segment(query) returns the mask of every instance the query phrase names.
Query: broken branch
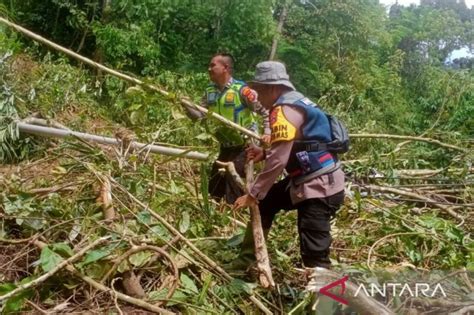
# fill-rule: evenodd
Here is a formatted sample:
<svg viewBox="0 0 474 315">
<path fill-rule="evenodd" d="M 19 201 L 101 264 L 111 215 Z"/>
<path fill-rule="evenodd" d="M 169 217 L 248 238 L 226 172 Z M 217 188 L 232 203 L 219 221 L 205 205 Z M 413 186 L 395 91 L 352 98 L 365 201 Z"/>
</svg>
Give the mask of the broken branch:
<svg viewBox="0 0 474 315">
<path fill-rule="evenodd" d="M 373 190 L 381 192 L 385 192 L 397 194 L 410 197 L 415 198 L 423 202 L 425 201 L 436 206 L 438 208 L 443 210 L 455 218 L 462 221 L 465 219 L 462 216 L 455 212 L 449 207 L 445 205 L 437 203 L 436 201 L 428 197 L 412 192 L 405 190 L 398 189 L 390 187 L 385 187 L 374 185 L 368 185 L 364 186 L 360 186 L 369 190 Z"/>
<path fill-rule="evenodd" d="M 91 249 L 104 242 L 110 238 L 110 236 L 106 236 L 108 237 L 103 237 L 98 239 L 89 245 L 85 247 L 76 254 L 67 259 L 62 261 L 55 267 L 48 272 L 37 278 L 25 284 L 19 286 L 15 289 L 0 297 L 0 302 L 5 300 L 19 293 L 20 292 L 35 286 L 45 281 L 67 265 L 72 263 L 87 253 Z"/>
</svg>

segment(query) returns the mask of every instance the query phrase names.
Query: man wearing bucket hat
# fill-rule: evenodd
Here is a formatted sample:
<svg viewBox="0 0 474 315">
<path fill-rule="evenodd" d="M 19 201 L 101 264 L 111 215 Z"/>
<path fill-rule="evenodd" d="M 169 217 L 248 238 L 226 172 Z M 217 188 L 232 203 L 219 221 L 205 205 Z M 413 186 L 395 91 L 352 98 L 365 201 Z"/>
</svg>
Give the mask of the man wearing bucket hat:
<svg viewBox="0 0 474 315">
<path fill-rule="evenodd" d="M 266 61 L 257 64 L 254 82 L 250 82 L 251 87 L 257 91 L 261 104 L 270 111 L 271 147 L 267 151 L 253 146 L 247 149 L 247 158 L 257 162 L 265 159 L 264 169 L 259 173 L 248 194 L 238 198 L 234 204 L 234 209 L 238 209 L 258 203 L 265 236 L 267 236 L 275 216 L 281 210 L 298 210 L 298 218 L 297 222 L 302 260 L 305 267 L 330 267 L 329 250 L 332 239 L 330 233 L 330 221 L 344 200 L 344 174 L 335 155 L 327 150 L 324 144 L 331 142 L 331 130 L 327 116 L 315 104 L 298 92 L 290 81 L 285 67 L 281 62 Z M 255 261 L 254 248 L 251 227 L 248 225 L 239 257 L 231 264 L 231 268 L 240 269 Z M 285 169 L 289 175 L 281 181 L 275 182 Z"/>
</svg>

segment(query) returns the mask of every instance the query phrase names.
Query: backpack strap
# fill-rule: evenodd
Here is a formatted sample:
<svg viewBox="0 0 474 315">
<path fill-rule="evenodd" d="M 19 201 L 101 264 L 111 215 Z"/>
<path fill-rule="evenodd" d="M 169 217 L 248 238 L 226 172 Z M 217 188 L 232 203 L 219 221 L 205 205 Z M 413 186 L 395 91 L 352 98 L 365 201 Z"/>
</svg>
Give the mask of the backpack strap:
<svg viewBox="0 0 474 315">
<path fill-rule="evenodd" d="M 306 175 L 295 177 L 297 178 L 292 178 L 292 182 L 296 185 L 299 185 L 306 182 L 311 180 L 312 179 L 319 177 L 326 174 L 332 175 L 332 173 L 341 167 L 341 163 L 338 161 L 333 165 L 327 166 Z"/>
<path fill-rule="evenodd" d="M 295 146 L 297 150 L 302 151 L 312 152 L 323 151 L 328 151 L 328 143 L 318 142 L 320 141 L 315 140 L 311 140 L 309 141 L 295 141 L 294 146 Z"/>
</svg>

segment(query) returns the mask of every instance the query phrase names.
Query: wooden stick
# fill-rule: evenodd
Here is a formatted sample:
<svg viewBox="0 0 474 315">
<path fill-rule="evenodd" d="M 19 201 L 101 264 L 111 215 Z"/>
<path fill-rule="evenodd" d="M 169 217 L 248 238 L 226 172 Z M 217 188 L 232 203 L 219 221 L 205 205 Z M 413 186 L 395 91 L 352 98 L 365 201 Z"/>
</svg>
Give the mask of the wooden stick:
<svg viewBox="0 0 474 315">
<path fill-rule="evenodd" d="M 254 238 L 255 254 L 257 262 L 257 267 L 259 274 L 259 281 L 263 288 L 273 288 L 275 285 L 272 275 L 269 258 L 261 222 L 260 212 L 258 206 L 250 208 L 251 223 L 252 231 Z M 233 162 L 225 162 L 217 161 L 217 165 L 225 167 L 239 187 L 247 193 L 248 193 L 250 186 L 253 182 L 253 161 L 249 161 L 246 166 L 246 179 L 247 185 L 245 185 L 236 170 Z"/>
<path fill-rule="evenodd" d="M 72 263 L 87 253 L 91 249 L 104 242 L 110 238 L 110 236 L 106 236 L 108 237 L 103 237 L 98 239 L 89 245 L 85 247 L 76 254 L 67 259 L 62 261 L 55 267 L 46 273 L 39 277 L 29 282 L 19 286 L 13 290 L 2 296 L 0 296 L 0 302 L 5 300 L 19 293 L 20 292 L 32 287 L 36 286 L 41 283 L 45 281 L 67 265 Z"/>
<path fill-rule="evenodd" d="M 111 186 L 110 182 L 107 177 L 102 177 L 101 180 L 101 186 L 99 195 L 97 199 L 98 204 L 100 204 L 104 215 L 104 219 L 107 221 L 113 221 L 115 218 L 115 212 L 112 201 Z"/>
<path fill-rule="evenodd" d="M 11 22 L 4 18 L 0 17 L 0 22 L 33 39 L 34 40 L 61 52 L 82 62 L 90 66 L 134 84 L 142 86 L 148 89 L 159 93 L 168 98 L 174 98 L 174 95 L 161 88 L 156 85 L 146 83 L 138 79 L 107 67 L 57 44 L 16 24 Z M 185 98 L 180 98 L 179 101 L 184 105 L 194 108 L 207 115 L 217 120 L 231 128 L 235 129 L 248 136 L 259 140 L 260 138 L 257 134 L 227 119 L 222 116 L 210 111 L 203 107 L 193 103 Z"/>
<path fill-rule="evenodd" d="M 250 211 L 251 223 L 254 241 L 255 251 L 255 255 L 257 263 L 257 267 L 259 274 L 259 280 L 263 288 L 275 288 L 275 283 L 272 276 L 269 257 L 264 235 L 262 225 L 259 207 L 256 203 L 255 205 L 250 207 Z M 246 166 L 246 193 L 248 194 L 254 181 L 253 170 L 254 172 L 254 164 L 253 160 L 249 160 Z"/>
</svg>

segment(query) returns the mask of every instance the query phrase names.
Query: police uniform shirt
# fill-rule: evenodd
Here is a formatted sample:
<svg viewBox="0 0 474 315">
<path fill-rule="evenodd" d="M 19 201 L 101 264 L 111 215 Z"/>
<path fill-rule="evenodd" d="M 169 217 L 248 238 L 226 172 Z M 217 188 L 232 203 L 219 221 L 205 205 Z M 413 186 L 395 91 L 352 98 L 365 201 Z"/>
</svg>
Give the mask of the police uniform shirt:
<svg viewBox="0 0 474 315">
<path fill-rule="evenodd" d="M 250 195 L 259 200 L 264 199 L 267 193 L 283 171 L 287 164 L 289 159 L 294 140 L 301 139 L 301 134 L 299 130 L 304 126 L 304 113 L 302 109 L 289 105 L 282 105 L 273 109 L 270 115 L 270 124 L 272 131 L 271 148 L 266 153 L 265 165 L 263 170 L 256 179 L 250 190 Z M 338 169 L 332 173 L 333 179 L 331 182 L 328 175 L 323 175 L 298 185 L 291 184 L 290 189 L 290 195 L 293 204 L 296 204 L 307 199 L 316 198 L 324 198 L 336 194 L 344 189 L 344 174 L 342 170 Z"/>
</svg>

